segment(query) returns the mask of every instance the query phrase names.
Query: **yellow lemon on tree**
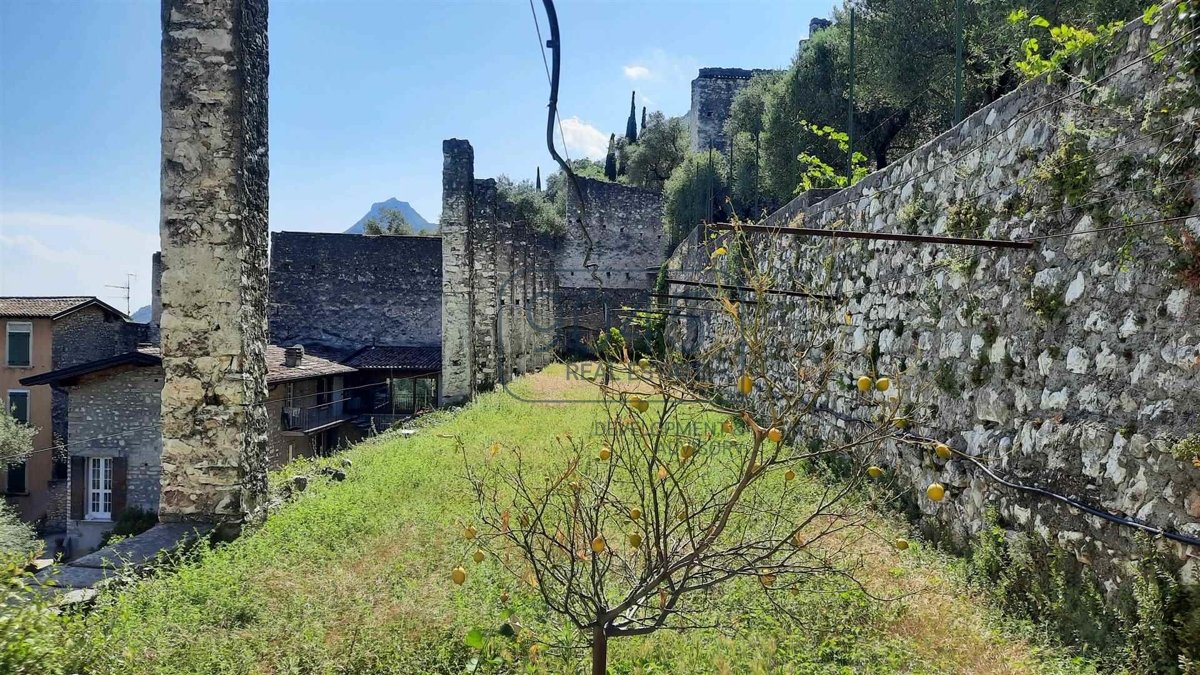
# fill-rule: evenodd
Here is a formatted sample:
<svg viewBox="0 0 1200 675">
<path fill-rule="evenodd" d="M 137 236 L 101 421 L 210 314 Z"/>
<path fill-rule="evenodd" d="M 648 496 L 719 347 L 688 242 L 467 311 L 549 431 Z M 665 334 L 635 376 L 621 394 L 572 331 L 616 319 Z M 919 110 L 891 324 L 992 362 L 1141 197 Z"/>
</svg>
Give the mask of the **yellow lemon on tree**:
<svg viewBox="0 0 1200 675">
<path fill-rule="evenodd" d="M 909 548 L 909 543 L 906 539 L 902 538 L 897 538 L 894 543 L 896 548 L 900 550 L 905 550 Z"/>
<path fill-rule="evenodd" d="M 599 451 L 598 456 L 600 460 L 608 460 L 611 456 L 611 451 L 609 447 L 604 447 Z"/>
<path fill-rule="evenodd" d="M 738 378 L 737 383 L 738 391 L 743 395 L 748 395 L 752 392 L 753 386 L 753 379 L 748 374 L 744 374 Z"/>
<path fill-rule="evenodd" d="M 789 469 L 785 472 L 784 477 L 786 481 L 791 481 L 796 478 L 796 474 L 794 470 Z"/>
<path fill-rule="evenodd" d="M 778 443 L 782 440 L 782 434 L 781 430 L 775 427 L 773 427 L 768 430 L 767 435 L 768 439 L 773 442 Z"/>
<path fill-rule="evenodd" d="M 734 430 L 734 425 L 732 420 L 725 420 L 722 424 L 722 431 L 727 434 L 732 434 Z"/>
<path fill-rule="evenodd" d="M 897 417 L 892 420 L 892 424 L 895 428 L 902 429 L 906 428 L 909 424 L 908 420 L 903 417 Z"/>
<path fill-rule="evenodd" d="M 476 539 L 477 531 L 475 527 L 471 525 L 469 525 L 464 529 L 463 534 L 464 538 L 471 540 Z"/>
<path fill-rule="evenodd" d="M 884 472 L 880 467 L 876 466 L 870 466 L 867 470 L 867 474 L 872 478 L 878 478 L 882 476 Z"/>
<path fill-rule="evenodd" d="M 591 548 L 593 552 L 598 554 L 603 552 L 606 548 L 606 544 L 605 539 L 601 536 L 597 536 L 592 540 L 591 544 Z"/>
<path fill-rule="evenodd" d="M 712 256 L 722 256 L 727 254 L 728 252 L 726 248 L 721 246 L 714 250 Z"/>
<path fill-rule="evenodd" d="M 648 358 L 642 357 L 638 362 L 638 366 L 643 369 L 649 369 L 651 364 Z"/>
<path fill-rule="evenodd" d="M 457 566 L 453 568 L 451 577 L 453 582 L 457 585 L 462 585 L 466 579 L 466 570 L 461 566 Z"/>
<path fill-rule="evenodd" d="M 945 488 L 939 483 L 934 483 L 929 485 L 926 491 L 927 496 L 933 501 L 937 502 L 942 500 L 945 495 Z"/>
<path fill-rule="evenodd" d="M 680 457 L 683 461 L 689 459 L 693 456 L 695 452 L 695 448 L 689 444 L 685 444 L 679 451 Z"/>
<path fill-rule="evenodd" d="M 637 396 L 630 397 L 630 406 L 641 413 L 645 413 L 649 407 L 649 403 L 645 400 Z"/>
<path fill-rule="evenodd" d="M 628 535 L 628 540 L 631 547 L 635 549 L 639 548 L 642 542 L 642 536 L 636 533 L 632 533 Z"/>
<path fill-rule="evenodd" d="M 660 464 L 657 475 L 660 480 L 665 480 L 668 476 L 668 472 L 665 466 Z"/>
<path fill-rule="evenodd" d="M 640 509 L 635 507 L 629 511 L 629 517 L 633 520 L 637 520 L 641 518 L 642 513 Z"/>
<path fill-rule="evenodd" d="M 952 450 L 946 444 L 938 443 L 935 447 L 935 452 L 938 457 L 944 460 L 951 459 L 953 455 Z"/>
<path fill-rule="evenodd" d="M 888 390 L 890 386 L 890 382 L 889 378 L 884 377 L 876 380 L 874 384 L 876 389 L 881 392 L 884 392 Z"/>
<path fill-rule="evenodd" d="M 473 555 L 473 560 L 477 563 L 483 562 L 485 555 L 483 551 L 478 548 Z"/>
<path fill-rule="evenodd" d="M 856 383 L 858 390 L 865 393 L 871 390 L 874 385 L 873 380 L 868 376 L 864 375 L 858 377 Z"/>
</svg>

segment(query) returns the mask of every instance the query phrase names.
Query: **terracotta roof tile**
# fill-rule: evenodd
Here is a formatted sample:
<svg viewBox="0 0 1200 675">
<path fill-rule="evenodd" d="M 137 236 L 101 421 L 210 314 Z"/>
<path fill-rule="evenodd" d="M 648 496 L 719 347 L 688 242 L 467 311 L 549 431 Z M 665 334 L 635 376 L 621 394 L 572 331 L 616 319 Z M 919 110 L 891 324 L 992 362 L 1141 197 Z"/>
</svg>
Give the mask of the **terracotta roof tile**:
<svg viewBox="0 0 1200 675">
<path fill-rule="evenodd" d="M 306 352 L 297 367 L 284 366 L 285 348 L 273 345 L 268 345 L 265 353 L 267 365 L 267 380 L 269 384 L 321 376 L 342 374 L 355 372 L 355 368 L 322 358 Z"/>
<path fill-rule="evenodd" d="M 441 348 L 424 346 L 378 346 L 363 348 L 345 360 L 346 364 L 358 369 L 385 369 L 419 371 L 432 371 L 441 369 Z"/>
<path fill-rule="evenodd" d="M 97 300 L 89 296 L 37 297 L 9 297 L 0 297 L 0 316 L 31 318 L 50 318 Z"/>
</svg>

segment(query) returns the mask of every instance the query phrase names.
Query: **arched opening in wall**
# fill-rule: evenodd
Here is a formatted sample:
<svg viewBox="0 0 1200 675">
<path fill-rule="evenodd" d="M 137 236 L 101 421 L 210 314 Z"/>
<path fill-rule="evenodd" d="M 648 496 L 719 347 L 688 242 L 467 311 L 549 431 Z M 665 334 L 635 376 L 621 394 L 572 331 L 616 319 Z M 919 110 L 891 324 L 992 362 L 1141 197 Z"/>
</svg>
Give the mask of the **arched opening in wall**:
<svg viewBox="0 0 1200 675">
<path fill-rule="evenodd" d="M 572 359 L 592 359 L 595 355 L 593 344 L 601 328 L 576 324 L 563 326 L 558 329 L 555 336 L 556 350 L 563 358 Z"/>
</svg>

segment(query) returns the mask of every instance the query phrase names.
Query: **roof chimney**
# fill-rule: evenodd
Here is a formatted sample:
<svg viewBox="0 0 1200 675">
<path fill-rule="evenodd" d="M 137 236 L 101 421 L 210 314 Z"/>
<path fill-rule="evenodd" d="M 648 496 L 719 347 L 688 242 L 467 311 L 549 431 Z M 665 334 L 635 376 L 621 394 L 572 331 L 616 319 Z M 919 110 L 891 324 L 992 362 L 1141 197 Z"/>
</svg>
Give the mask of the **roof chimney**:
<svg viewBox="0 0 1200 675">
<path fill-rule="evenodd" d="M 303 345 L 295 345 L 284 349 L 284 365 L 287 367 L 298 367 L 302 362 L 305 351 Z"/>
</svg>

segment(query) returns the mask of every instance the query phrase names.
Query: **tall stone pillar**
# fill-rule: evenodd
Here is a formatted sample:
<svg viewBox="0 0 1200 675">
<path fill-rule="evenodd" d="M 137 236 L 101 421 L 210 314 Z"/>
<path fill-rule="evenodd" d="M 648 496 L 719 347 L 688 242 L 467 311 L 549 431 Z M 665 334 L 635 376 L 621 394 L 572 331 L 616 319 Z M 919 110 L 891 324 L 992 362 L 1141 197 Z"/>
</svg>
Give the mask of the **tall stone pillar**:
<svg viewBox="0 0 1200 675">
<path fill-rule="evenodd" d="M 265 372 L 268 204 L 267 111 L 267 0 L 162 0 L 162 111 L 161 212 L 161 336 L 165 376 L 161 412 L 163 440 L 160 518 L 165 521 L 202 521 L 235 526 L 260 517 L 266 493 L 266 453 Z"/>
<path fill-rule="evenodd" d="M 498 244 L 497 186 L 495 179 L 475 179 L 474 185 L 472 221 L 473 285 L 475 310 L 473 314 L 474 391 L 488 391 L 494 388 L 497 381 L 497 355 L 496 318 L 499 301 L 496 257 Z"/>
<path fill-rule="evenodd" d="M 471 398 L 473 374 L 472 331 L 474 310 L 473 281 L 472 221 L 474 177 L 473 172 L 473 150 L 468 141 L 457 139 L 443 141 L 443 206 L 440 224 L 442 236 L 442 367 L 440 401 L 444 406 L 461 403 Z"/>
<path fill-rule="evenodd" d="M 160 331 L 162 312 L 161 280 L 163 271 L 160 252 L 155 252 L 152 257 L 151 266 L 151 318 L 148 325 L 148 339 L 153 344 L 160 344 Z"/>
</svg>

